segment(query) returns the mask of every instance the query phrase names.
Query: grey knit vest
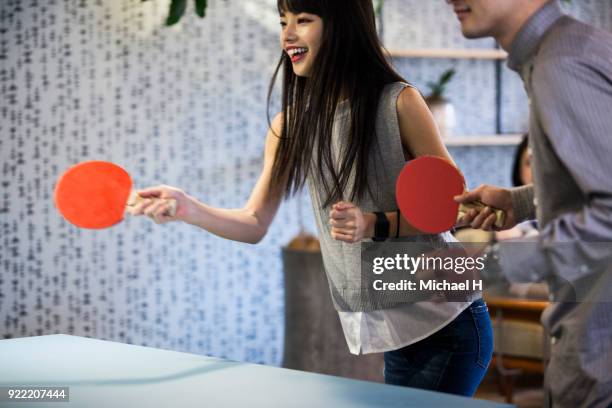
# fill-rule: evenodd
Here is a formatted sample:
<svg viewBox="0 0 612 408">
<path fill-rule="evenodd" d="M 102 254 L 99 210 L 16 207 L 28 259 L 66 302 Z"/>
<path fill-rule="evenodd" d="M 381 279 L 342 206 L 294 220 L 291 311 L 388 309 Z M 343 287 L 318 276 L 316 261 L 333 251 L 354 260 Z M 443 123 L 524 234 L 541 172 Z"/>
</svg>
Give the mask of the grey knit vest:
<svg viewBox="0 0 612 408">
<path fill-rule="evenodd" d="M 325 269 L 334 305 L 338 311 L 370 311 L 396 307 L 405 302 L 399 296 L 395 297 L 387 292 L 372 293 L 361 289 L 361 243 L 350 244 L 334 240 L 330 235 L 329 217 L 330 207 L 324 208 L 325 191 L 318 177 L 311 171 L 307 180 L 317 225 Z M 394 83 L 386 86 L 381 95 L 376 120 L 376 141 L 370 154 L 369 171 L 370 183 L 375 201 L 367 194 L 356 203 L 364 213 L 380 211 L 391 212 L 397 209 L 395 194 L 396 179 L 406 163 L 401 141 L 397 111 L 397 100 L 401 91 L 409 85 L 402 83 Z M 348 130 L 349 109 L 348 104 L 344 103 L 337 108 L 332 137 L 332 156 L 338 158 Z M 450 233 L 435 235 L 419 235 L 401 239 L 401 242 L 411 241 L 431 244 L 455 241 Z M 350 191 L 345 191 L 343 199 L 347 201 L 351 196 Z M 353 176 L 347 185 L 352 186 Z"/>
</svg>

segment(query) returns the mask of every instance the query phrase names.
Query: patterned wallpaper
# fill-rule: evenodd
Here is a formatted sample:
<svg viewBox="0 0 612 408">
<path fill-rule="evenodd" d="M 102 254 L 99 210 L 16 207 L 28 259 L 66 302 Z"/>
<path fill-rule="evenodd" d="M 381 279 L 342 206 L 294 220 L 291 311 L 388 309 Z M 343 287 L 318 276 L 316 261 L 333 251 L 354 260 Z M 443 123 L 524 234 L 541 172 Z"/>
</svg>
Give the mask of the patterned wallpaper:
<svg viewBox="0 0 612 408">
<path fill-rule="evenodd" d="M 104 231 L 79 230 L 65 223 L 53 208 L 52 193 L 55 180 L 64 169 L 77 162 L 94 159 L 114 161 L 131 172 L 137 187 L 160 183 L 175 185 L 213 206 L 242 207 L 259 173 L 266 127 L 265 100 L 267 85 L 279 52 L 277 42 L 277 19 L 273 0 L 211 1 L 206 20 L 197 19 L 190 11 L 177 27 L 162 27 L 169 0 L 78 1 L 74 0 L 1 0 L 0 13 L 0 338 L 66 333 L 269 364 L 281 363 L 283 338 L 283 283 L 280 249 L 298 230 L 300 222 L 314 230 L 307 194 L 284 203 L 266 239 L 257 246 L 228 242 L 186 225 L 157 226 L 144 219 L 126 219 L 122 224 Z M 454 63 L 460 71 L 449 92 L 460 111 L 462 134 L 488 134 L 493 132 L 493 76 L 490 62 L 404 59 L 395 61 L 404 75 L 419 87 Z M 491 42 L 464 42 L 443 1 L 387 0 L 384 18 L 385 43 L 407 46 L 491 46 Z M 468 147 L 451 151 L 473 185 L 483 181 L 505 183 L 513 149 Z M 520 81 L 504 78 L 504 131 L 522 131 L 526 121 Z M 582 1 L 572 11 L 603 26 L 612 26 L 609 1 Z M 440 29 L 429 33 L 434 22 Z"/>
<path fill-rule="evenodd" d="M 127 219 L 123 224 L 104 231 L 79 230 L 62 221 L 52 204 L 52 188 L 59 173 L 76 162 L 93 159 L 110 160 L 123 166 L 132 174 L 136 187 L 162 183 L 175 185 L 215 206 L 234 207 L 242 206 L 259 173 L 266 127 L 265 102 L 268 80 L 279 52 L 276 33 L 261 24 L 254 10 L 275 14 L 270 2 L 214 2 L 205 21 L 189 15 L 178 28 L 162 27 L 168 1 L 115 1 L 48 1 L 42 2 L 2 1 L 0 14 L 2 67 L 0 73 L 2 93 L 0 135 L 2 200 L 0 206 L 0 337 L 13 337 L 62 332 L 272 364 L 280 362 L 283 336 L 283 299 L 280 248 L 297 231 L 296 200 L 284 205 L 267 239 L 257 247 L 225 241 L 186 225 L 157 226 L 144 219 Z"/>
</svg>

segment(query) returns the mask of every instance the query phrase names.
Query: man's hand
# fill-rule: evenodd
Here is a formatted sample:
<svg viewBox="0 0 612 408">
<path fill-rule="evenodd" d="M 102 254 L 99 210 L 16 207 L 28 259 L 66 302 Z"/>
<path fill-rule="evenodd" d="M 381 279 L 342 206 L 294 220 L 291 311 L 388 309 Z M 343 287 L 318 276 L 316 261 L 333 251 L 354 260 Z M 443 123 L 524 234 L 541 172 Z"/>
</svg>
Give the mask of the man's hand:
<svg viewBox="0 0 612 408">
<path fill-rule="evenodd" d="M 504 225 L 499 230 L 505 230 L 514 227 L 516 223 L 513 210 L 511 194 L 509 190 L 489 185 L 482 185 L 474 190 L 455 197 L 455 201 L 462 204 L 466 204 L 479 201 L 487 206 L 479 211 L 472 209 L 468 211 L 458 224 L 458 226 L 470 226 L 473 228 L 488 231 L 498 230 L 494 225 L 496 220 L 496 216 L 491 207 L 505 211 L 506 215 Z"/>
<path fill-rule="evenodd" d="M 369 236 L 367 231 L 372 228 L 373 224 L 363 212 L 352 203 L 340 202 L 332 206 L 329 223 L 331 227 L 331 236 L 336 240 L 343 241 L 349 243 L 354 243 L 359 242 Z"/>
</svg>

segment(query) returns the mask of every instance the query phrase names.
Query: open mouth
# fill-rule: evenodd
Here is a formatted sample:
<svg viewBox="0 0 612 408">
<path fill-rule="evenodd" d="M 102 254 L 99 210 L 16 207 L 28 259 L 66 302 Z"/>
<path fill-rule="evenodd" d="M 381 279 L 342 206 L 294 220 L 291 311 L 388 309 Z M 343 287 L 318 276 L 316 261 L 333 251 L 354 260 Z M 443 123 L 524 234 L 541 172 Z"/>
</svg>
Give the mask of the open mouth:
<svg viewBox="0 0 612 408">
<path fill-rule="evenodd" d="M 289 56 L 292 62 L 295 63 L 303 59 L 308 51 L 308 49 L 306 48 L 293 48 L 286 51 Z"/>
</svg>

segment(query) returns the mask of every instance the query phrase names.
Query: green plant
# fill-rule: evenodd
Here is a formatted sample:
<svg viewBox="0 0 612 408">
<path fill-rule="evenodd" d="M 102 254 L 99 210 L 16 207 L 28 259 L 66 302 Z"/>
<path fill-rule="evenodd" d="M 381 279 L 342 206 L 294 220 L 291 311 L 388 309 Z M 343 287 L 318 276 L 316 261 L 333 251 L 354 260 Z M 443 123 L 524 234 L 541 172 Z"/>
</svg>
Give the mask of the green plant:
<svg viewBox="0 0 612 408">
<path fill-rule="evenodd" d="M 430 94 L 427 99 L 430 100 L 436 100 L 443 99 L 446 87 L 452 79 L 456 73 L 456 71 L 453 67 L 443 72 L 437 82 L 428 82 L 427 85 L 430 90 Z"/>
<path fill-rule="evenodd" d="M 186 10 L 188 0 L 172 0 L 170 6 L 168 16 L 165 23 L 167 26 L 171 26 L 179 22 Z M 201 18 L 205 17 L 208 4 L 208 0 L 194 0 L 196 13 Z M 374 2 L 375 12 L 378 17 L 381 14 L 384 0 L 373 0 Z M 150 0 L 141 0 L 144 2 Z"/>
<path fill-rule="evenodd" d="M 382 9 L 384 4 L 384 0 L 374 0 L 374 4 L 375 14 L 378 16 L 380 16 L 382 12 Z"/>
<path fill-rule="evenodd" d="M 168 16 L 165 23 L 167 26 L 171 26 L 179 22 L 186 10 L 187 6 L 187 0 L 172 0 L 170 5 L 169 12 Z M 208 0 L 195 0 L 195 10 L 197 15 L 202 18 L 205 17 L 208 4 Z M 143 2 L 149 0 L 142 0 Z"/>
</svg>

